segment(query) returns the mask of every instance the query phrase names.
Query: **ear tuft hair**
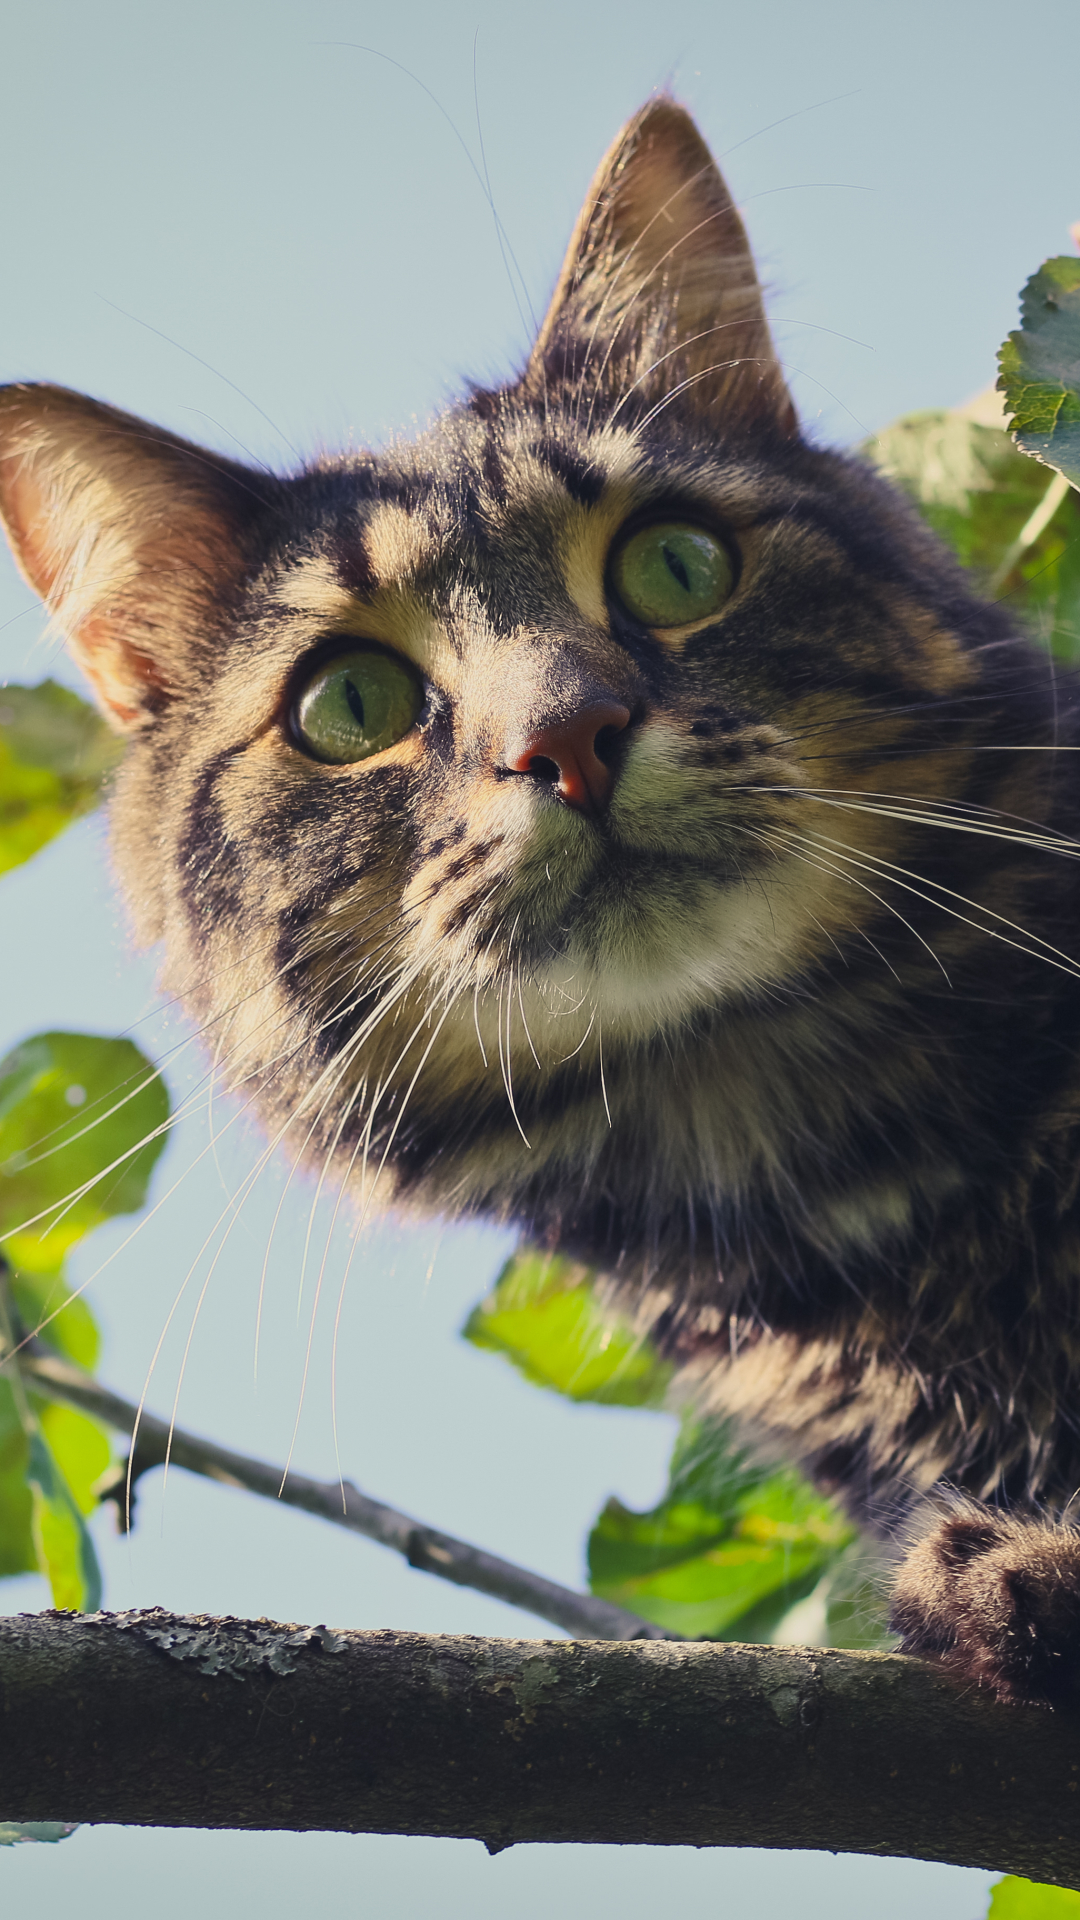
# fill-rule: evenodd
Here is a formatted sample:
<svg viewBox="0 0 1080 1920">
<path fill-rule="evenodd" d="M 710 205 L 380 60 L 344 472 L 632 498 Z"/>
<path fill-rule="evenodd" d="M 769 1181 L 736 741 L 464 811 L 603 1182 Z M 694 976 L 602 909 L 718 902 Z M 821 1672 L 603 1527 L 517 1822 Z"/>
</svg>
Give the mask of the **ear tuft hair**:
<svg viewBox="0 0 1080 1920">
<path fill-rule="evenodd" d="M 127 414 L 51 384 L 0 388 L 0 513 L 20 569 L 52 613 L 108 718 L 122 731 L 147 724 L 192 670 L 191 636 L 205 629 L 214 607 L 242 573 L 247 527 L 269 502 L 275 483 Z"/>
<path fill-rule="evenodd" d="M 553 380 L 594 397 L 608 410 L 636 390 L 648 405 L 685 392 L 687 407 L 719 423 L 797 433 L 797 418 L 774 352 L 746 232 L 723 180 L 690 116 L 666 95 L 652 100 L 627 124 L 605 156 L 592 183 L 524 379 L 539 393 Z"/>
</svg>

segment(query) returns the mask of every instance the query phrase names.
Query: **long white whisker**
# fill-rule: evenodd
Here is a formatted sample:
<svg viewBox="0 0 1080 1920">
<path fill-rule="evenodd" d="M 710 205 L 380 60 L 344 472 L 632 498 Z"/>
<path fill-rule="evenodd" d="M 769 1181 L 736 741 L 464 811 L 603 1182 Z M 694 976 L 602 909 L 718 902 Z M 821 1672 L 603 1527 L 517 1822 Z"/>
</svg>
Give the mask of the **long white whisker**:
<svg viewBox="0 0 1080 1920">
<path fill-rule="evenodd" d="M 541 1063 L 531 1036 L 525 1011 L 521 985 L 521 970 L 519 966 L 517 977 L 517 999 L 523 1027 L 528 1044 L 537 1068 L 541 1070 Z"/>
<path fill-rule="evenodd" d="M 792 854 L 817 871 L 842 880 L 877 901 L 885 911 L 900 920 L 918 938 L 922 939 L 892 904 L 864 882 L 845 872 L 843 867 L 827 861 L 819 855 L 816 859 L 795 842 L 806 837 L 779 829 L 746 829 L 752 836 Z M 856 930 L 882 961 L 899 985 L 901 983 L 899 973 L 864 928 L 856 925 Z M 940 967 L 941 962 L 926 941 L 920 941 Z"/>
<path fill-rule="evenodd" d="M 935 881 L 930 881 L 878 856 L 866 857 L 861 849 L 852 849 L 823 835 L 819 842 L 840 854 L 849 863 L 858 865 L 949 914 L 957 920 L 1034 958 L 1040 959 L 1076 977 L 1080 977 L 1080 965 L 1063 951 L 995 910 Z M 949 900 L 955 900 L 1020 935 L 1022 940 L 1033 942 L 1034 946 L 1026 946 L 991 927 L 985 926 L 947 904 Z M 922 892 L 923 887 L 933 887 L 934 893 Z M 945 901 L 936 897 L 938 893 L 946 895 Z M 808 836 L 813 843 L 819 836 Z"/>
<path fill-rule="evenodd" d="M 612 1120 L 606 1085 L 603 1057 L 602 1028 L 602 1016 L 598 1007 L 597 1011 L 598 1052 L 599 1060 L 599 1074 L 602 1096 L 609 1129 L 610 1132 L 612 1126 Z"/>
<path fill-rule="evenodd" d="M 903 795 L 881 794 L 844 788 L 830 789 L 772 784 L 755 786 L 747 784 L 739 786 L 738 791 L 785 794 L 806 799 L 844 811 L 865 813 L 884 818 L 891 818 L 921 826 L 970 834 L 1057 854 L 1064 858 L 1080 858 L 1080 840 L 1051 829 L 1040 829 L 1036 823 L 1008 826 L 1001 821 L 1020 817 L 1005 814 L 996 819 L 973 818 L 971 813 L 980 811 L 970 803 L 945 799 L 938 802 Z"/>
<path fill-rule="evenodd" d="M 376 1189 L 408 1107 L 409 1102 L 425 1065 L 456 1002 L 456 991 L 448 999 L 443 1011 L 404 1094 L 397 1117 L 388 1138 L 370 1190 L 366 1194 L 339 1292 L 333 1331 L 331 1398 L 335 1452 L 341 1477 L 340 1459 L 338 1455 L 337 1405 L 337 1349 L 341 1314 L 355 1249 L 367 1220 L 371 1199 Z M 408 1044 L 412 1046 L 413 1033 Z"/>
</svg>

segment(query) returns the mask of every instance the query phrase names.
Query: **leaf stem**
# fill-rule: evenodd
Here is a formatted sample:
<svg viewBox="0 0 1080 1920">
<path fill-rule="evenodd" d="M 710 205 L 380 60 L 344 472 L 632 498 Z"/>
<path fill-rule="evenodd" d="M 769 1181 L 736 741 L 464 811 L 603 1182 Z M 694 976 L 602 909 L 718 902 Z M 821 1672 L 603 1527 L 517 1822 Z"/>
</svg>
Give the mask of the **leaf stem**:
<svg viewBox="0 0 1080 1920">
<path fill-rule="evenodd" d="M 1070 481 L 1064 473 L 1056 472 L 1050 482 L 1045 493 L 1003 556 L 989 583 L 990 591 L 997 591 L 1028 547 L 1034 544 L 1053 518 L 1059 507 L 1070 491 Z"/>
</svg>

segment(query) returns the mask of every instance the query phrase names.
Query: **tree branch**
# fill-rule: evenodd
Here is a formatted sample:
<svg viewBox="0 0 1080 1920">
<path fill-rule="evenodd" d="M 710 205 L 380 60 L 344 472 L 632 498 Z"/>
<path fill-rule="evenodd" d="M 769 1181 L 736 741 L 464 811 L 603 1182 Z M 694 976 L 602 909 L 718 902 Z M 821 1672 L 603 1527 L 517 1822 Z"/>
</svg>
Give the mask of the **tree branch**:
<svg viewBox="0 0 1080 1920">
<path fill-rule="evenodd" d="M 1074 1887 L 1080 1884 L 1080 1730 L 1073 1717 L 997 1706 L 986 1695 L 960 1688 L 945 1672 L 901 1656 L 727 1645 L 502 1640 L 389 1632 L 340 1632 L 150 1613 L 27 1616 L 0 1621 L 0 1807 L 7 1818 L 476 1837 L 494 1850 L 522 1841 L 809 1847 L 923 1858 L 1013 1872 Z"/>
<path fill-rule="evenodd" d="M 322 1483 L 230 1451 L 174 1427 L 108 1390 L 74 1366 L 36 1348 L 19 1356 L 19 1369 L 36 1391 L 77 1408 L 130 1437 L 138 1428 L 133 1470 L 136 1476 L 166 1461 L 216 1481 L 294 1506 L 372 1539 L 402 1554 L 412 1567 L 503 1600 L 582 1637 L 613 1640 L 679 1638 L 606 1601 L 573 1591 L 433 1528 L 360 1492 L 350 1481 Z"/>
</svg>

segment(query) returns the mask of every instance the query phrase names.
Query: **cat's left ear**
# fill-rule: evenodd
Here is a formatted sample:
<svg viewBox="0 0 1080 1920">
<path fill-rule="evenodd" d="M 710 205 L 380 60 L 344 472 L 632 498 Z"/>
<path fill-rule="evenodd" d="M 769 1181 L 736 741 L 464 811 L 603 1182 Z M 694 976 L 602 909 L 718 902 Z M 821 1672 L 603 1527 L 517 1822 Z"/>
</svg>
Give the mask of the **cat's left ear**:
<svg viewBox="0 0 1080 1920">
<path fill-rule="evenodd" d="M 773 346 L 746 233 L 723 179 L 690 116 L 665 95 L 648 103 L 620 133 L 593 180 L 524 379 L 537 394 L 557 388 L 592 399 L 591 417 L 598 422 L 626 396 L 638 395 L 647 406 L 675 400 L 718 426 L 796 433 L 797 419 Z"/>
<path fill-rule="evenodd" d="M 111 723 L 125 732 L 148 723 L 172 695 L 197 682 L 208 635 L 243 570 L 247 531 L 274 483 L 160 429 L 76 393 L 46 384 L 0 388 L 0 515 L 24 578 L 47 604 Z"/>
</svg>

